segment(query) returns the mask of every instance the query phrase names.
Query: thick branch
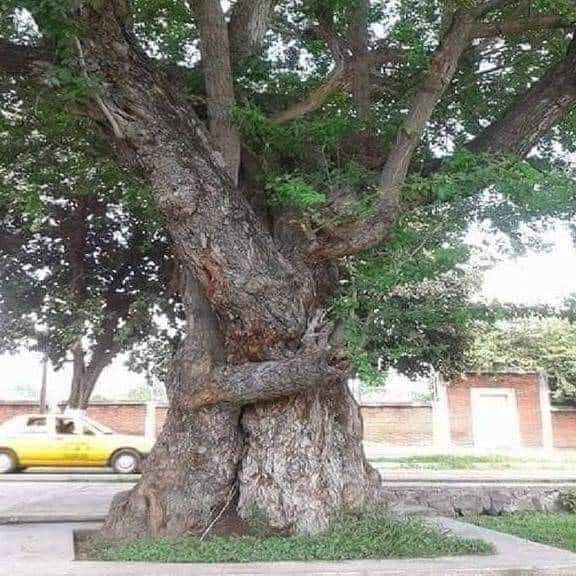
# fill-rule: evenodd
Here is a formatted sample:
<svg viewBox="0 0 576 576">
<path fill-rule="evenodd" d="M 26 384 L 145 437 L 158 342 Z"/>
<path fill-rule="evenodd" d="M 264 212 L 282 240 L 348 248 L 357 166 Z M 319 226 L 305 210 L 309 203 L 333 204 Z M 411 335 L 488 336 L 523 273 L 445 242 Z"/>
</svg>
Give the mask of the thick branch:
<svg viewBox="0 0 576 576">
<path fill-rule="evenodd" d="M 552 68 L 526 92 L 518 97 L 502 117 L 487 128 L 467 146 L 474 152 L 485 152 L 501 154 L 514 154 L 520 156 L 526 156 L 549 130 L 564 118 L 576 107 L 576 38 L 571 44 L 564 60 Z"/>
<path fill-rule="evenodd" d="M 202 385 L 190 398 L 183 401 L 188 408 L 195 408 L 225 402 L 240 406 L 257 402 L 271 400 L 310 390 L 321 385 L 325 385 L 332 379 L 342 379 L 346 372 L 330 364 L 330 354 L 325 351 L 305 353 L 286 360 L 243 364 L 239 366 L 225 367 L 215 370 L 208 379 L 203 381 Z"/>
<path fill-rule="evenodd" d="M 194 11 L 197 20 L 199 31 L 206 91 L 208 99 L 208 111 L 210 132 L 223 155 L 233 182 L 237 183 L 240 160 L 240 135 L 231 118 L 231 111 L 235 104 L 235 99 L 228 32 L 223 10 L 219 0 L 199 0 L 194 5 Z"/>
<path fill-rule="evenodd" d="M 360 119 L 365 122 L 369 119 L 371 101 L 370 92 L 371 83 L 370 78 L 370 65 L 367 58 L 369 51 L 369 42 L 368 19 L 370 7 L 369 0 L 356 0 L 351 10 L 351 22 L 349 28 L 349 35 L 353 58 L 357 62 L 353 70 L 352 91 L 354 102 Z"/>
<path fill-rule="evenodd" d="M 252 56 L 260 49 L 266 36 L 277 0 L 238 0 L 231 10 L 229 28 L 232 65 L 236 66 Z"/>
<path fill-rule="evenodd" d="M 451 82 L 463 53 L 468 46 L 474 23 L 474 17 L 467 13 L 457 13 L 454 17 L 451 26 L 437 50 L 430 64 L 421 89 L 415 97 L 409 112 L 396 137 L 396 141 L 389 154 L 381 174 L 378 199 L 374 215 L 362 222 L 353 222 L 332 231 L 329 239 L 319 242 L 313 251 L 313 258 L 331 259 L 353 254 L 366 249 L 382 241 L 390 231 L 397 218 L 400 207 L 400 195 L 412 158 L 435 108 Z"/>
<path fill-rule="evenodd" d="M 52 58 L 48 51 L 38 48 L 18 45 L 0 38 L 0 73 L 4 73 L 9 75 L 38 76 L 42 75 L 51 62 Z"/>
</svg>

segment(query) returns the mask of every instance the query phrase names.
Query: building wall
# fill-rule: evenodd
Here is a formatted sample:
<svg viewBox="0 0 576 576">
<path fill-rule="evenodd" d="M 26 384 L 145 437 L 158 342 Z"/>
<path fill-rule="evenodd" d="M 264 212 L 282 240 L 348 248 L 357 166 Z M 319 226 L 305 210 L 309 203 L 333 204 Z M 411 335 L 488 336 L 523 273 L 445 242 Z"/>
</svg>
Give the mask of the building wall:
<svg viewBox="0 0 576 576">
<path fill-rule="evenodd" d="M 432 446 L 433 442 L 432 408 L 425 405 L 398 404 L 394 405 L 361 406 L 364 425 L 364 440 L 382 443 L 395 446 Z"/>
<path fill-rule="evenodd" d="M 552 423 L 554 439 L 554 444 L 555 448 L 564 449 L 576 449 L 576 409 L 566 409 L 554 408 L 552 414 Z"/>
<path fill-rule="evenodd" d="M 146 405 L 138 402 L 95 402 L 86 410 L 89 417 L 119 433 L 128 434 L 143 434 L 145 425 Z M 36 412 L 38 408 L 37 402 L 0 402 L 0 424 L 5 421 L 17 415 Z M 166 419 L 167 406 L 156 406 L 156 431 L 158 435 Z"/>
<path fill-rule="evenodd" d="M 526 448 L 533 447 L 542 447 L 542 425 L 540 407 L 540 382 L 538 374 L 498 373 L 500 374 L 470 374 L 463 378 L 450 382 L 447 386 L 448 406 L 450 417 L 451 440 L 454 446 L 473 447 L 473 426 L 471 406 L 471 388 L 510 388 L 515 390 L 517 403 L 521 446 Z"/>
<path fill-rule="evenodd" d="M 420 405 L 375 405 L 361 407 L 364 423 L 364 435 L 366 440 L 398 446 L 432 446 L 432 410 L 430 406 Z M 142 434 L 144 430 L 145 414 L 146 409 L 144 404 L 128 402 L 95 402 L 88 408 L 88 416 L 119 433 L 134 434 Z M 0 402 L 0 423 L 14 416 L 37 411 L 37 404 L 33 402 Z M 157 406 L 156 411 L 156 428 L 159 433 L 165 421 L 167 413 L 167 406 Z"/>
</svg>

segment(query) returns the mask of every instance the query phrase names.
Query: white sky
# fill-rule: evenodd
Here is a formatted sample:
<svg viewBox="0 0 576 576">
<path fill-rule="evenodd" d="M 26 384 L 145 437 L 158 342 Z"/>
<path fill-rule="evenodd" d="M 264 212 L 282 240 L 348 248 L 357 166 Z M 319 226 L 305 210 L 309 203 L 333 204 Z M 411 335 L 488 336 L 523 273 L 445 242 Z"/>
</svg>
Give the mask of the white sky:
<svg viewBox="0 0 576 576">
<path fill-rule="evenodd" d="M 576 253 L 569 229 L 565 226 L 559 225 L 552 231 L 543 235 L 546 241 L 553 242 L 554 246 L 552 250 L 539 253 L 535 252 L 525 257 L 505 261 L 485 273 L 484 278 L 483 295 L 489 300 L 530 304 L 543 304 L 560 305 L 565 298 L 576 291 Z"/>
</svg>

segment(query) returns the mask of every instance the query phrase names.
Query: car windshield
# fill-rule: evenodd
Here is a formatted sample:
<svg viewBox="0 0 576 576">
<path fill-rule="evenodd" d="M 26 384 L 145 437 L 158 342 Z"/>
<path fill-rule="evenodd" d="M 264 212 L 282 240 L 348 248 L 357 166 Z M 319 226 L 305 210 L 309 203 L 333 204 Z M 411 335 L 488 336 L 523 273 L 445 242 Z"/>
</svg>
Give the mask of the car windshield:
<svg viewBox="0 0 576 576">
<path fill-rule="evenodd" d="M 95 429 L 99 432 L 103 434 L 114 434 L 115 432 L 109 428 L 100 423 L 88 418 L 83 418 L 83 421 Z"/>
</svg>

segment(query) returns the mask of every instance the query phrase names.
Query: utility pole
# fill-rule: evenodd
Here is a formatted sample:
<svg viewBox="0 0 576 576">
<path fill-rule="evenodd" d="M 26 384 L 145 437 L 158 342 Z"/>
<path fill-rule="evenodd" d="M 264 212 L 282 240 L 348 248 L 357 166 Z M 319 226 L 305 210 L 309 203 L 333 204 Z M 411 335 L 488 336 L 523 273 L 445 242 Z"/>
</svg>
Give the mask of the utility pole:
<svg viewBox="0 0 576 576">
<path fill-rule="evenodd" d="M 48 356 L 45 350 L 44 353 L 42 363 L 42 376 L 40 394 L 39 408 L 41 413 L 45 413 L 48 409 L 47 402 L 47 383 L 48 361 Z"/>
</svg>

